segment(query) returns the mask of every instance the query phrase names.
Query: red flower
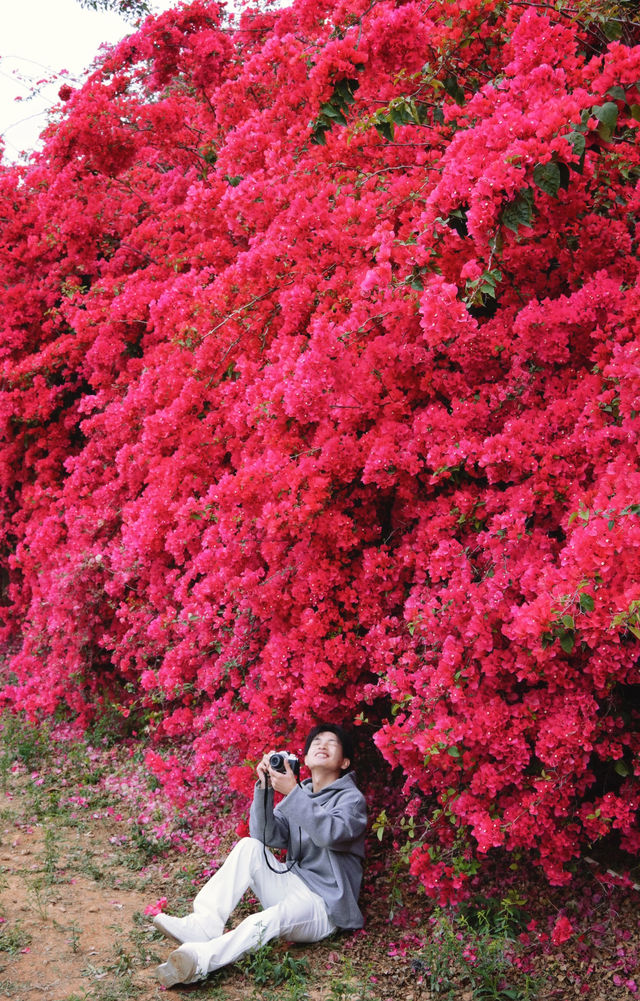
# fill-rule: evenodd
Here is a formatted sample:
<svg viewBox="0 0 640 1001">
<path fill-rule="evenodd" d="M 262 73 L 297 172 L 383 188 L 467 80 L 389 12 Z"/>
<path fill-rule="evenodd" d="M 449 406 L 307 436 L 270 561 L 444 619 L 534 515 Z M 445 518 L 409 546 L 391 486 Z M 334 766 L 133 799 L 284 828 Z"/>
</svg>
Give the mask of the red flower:
<svg viewBox="0 0 640 1001">
<path fill-rule="evenodd" d="M 574 932 L 573 927 L 567 917 L 562 914 L 557 920 L 553 929 L 551 937 L 551 941 L 555 946 L 562 944 L 570 939 Z"/>
</svg>

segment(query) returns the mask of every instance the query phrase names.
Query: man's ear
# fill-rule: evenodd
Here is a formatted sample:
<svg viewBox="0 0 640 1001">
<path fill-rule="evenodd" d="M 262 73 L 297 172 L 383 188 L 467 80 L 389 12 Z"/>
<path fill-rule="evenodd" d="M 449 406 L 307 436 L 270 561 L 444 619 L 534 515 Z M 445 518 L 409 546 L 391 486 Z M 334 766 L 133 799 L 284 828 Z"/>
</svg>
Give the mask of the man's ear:
<svg viewBox="0 0 640 1001">
<path fill-rule="evenodd" d="M 350 764 L 350 759 L 346 758 L 343 758 L 341 765 L 341 771 L 345 771 L 349 768 Z"/>
</svg>

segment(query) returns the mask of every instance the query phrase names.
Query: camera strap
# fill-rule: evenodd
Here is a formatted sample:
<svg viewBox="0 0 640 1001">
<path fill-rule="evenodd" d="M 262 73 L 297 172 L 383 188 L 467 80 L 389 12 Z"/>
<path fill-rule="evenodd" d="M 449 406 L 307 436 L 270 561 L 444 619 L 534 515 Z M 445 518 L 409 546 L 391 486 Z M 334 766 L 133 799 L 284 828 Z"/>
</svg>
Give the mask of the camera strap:
<svg viewBox="0 0 640 1001">
<path fill-rule="evenodd" d="M 279 875 L 285 874 L 291 871 L 296 864 L 300 861 L 302 853 L 302 837 L 301 828 L 298 826 L 299 840 L 299 844 L 297 856 L 290 864 L 288 862 L 284 869 L 275 868 L 270 861 L 266 841 L 267 811 L 268 804 L 269 782 L 268 778 L 265 774 L 264 801 L 264 811 L 263 838 L 262 837 L 264 859 L 269 870 Z M 298 786 L 300 782 L 298 778 Z"/>
</svg>

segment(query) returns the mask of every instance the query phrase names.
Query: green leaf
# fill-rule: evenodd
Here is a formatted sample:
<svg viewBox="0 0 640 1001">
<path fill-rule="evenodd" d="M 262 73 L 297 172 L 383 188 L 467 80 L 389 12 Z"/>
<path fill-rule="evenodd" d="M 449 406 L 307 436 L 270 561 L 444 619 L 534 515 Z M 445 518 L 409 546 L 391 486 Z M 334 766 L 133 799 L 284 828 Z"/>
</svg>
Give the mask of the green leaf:
<svg viewBox="0 0 640 1001">
<path fill-rule="evenodd" d="M 347 122 L 344 112 L 355 100 L 353 93 L 359 86 L 359 80 L 350 78 L 344 78 L 336 82 L 331 98 L 321 105 L 319 114 L 312 128 L 311 141 L 317 144 L 326 145 L 326 140 L 324 135 L 336 122 L 345 126 Z"/>
<path fill-rule="evenodd" d="M 417 113 L 411 102 L 403 98 L 402 102 L 393 105 L 390 109 L 390 119 L 396 124 L 401 125 L 415 123 L 419 121 Z"/>
<path fill-rule="evenodd" d="M 451 757 L 456 758 L 460 758 L 460 752 L 458 748 L 454 746 L 447 748 L 447 752 Z"/>
<path fill-rule="evenodd" d="M 323 115 L 330 119 L 339 121 L 342 124 L 346 124 L 346 120 L 340 108 L 330 103 L 326 103 L 322 105 L 320 110 Z"/>
<path fill-rule="evenodd" d="M 528 188 L 522 190 L 514 200 L 506 205 L 501 214 L 501 220 L 505 227 L 517 234 L 520 226 L 526 226 L 530 227 L 533 214 L 533 190 Z"/>
<path fill-rule="evenodd" d="M 455 100 L 458 105 L 462 106 L 465 102 L 464 90 L 460 87 L 456 74 L 449 74 L 444 81 L 444 86 L 445 92 Z"/>
<path fill-rule="evenodd" d="M 239 185 L 243 179 L 243 176 L 239 175 L 235 176 L 225 175 L 225 179 L 233 188 Z"/>
<path fill-rule="evenodd" d="M 384 138 L 391 142 L 394 137 L 394 127 L 392 122 L 388 120 L 381 120 L 375 124 L 376 131 Z"/>
<path fill-rule="evenodd" d="M 614 767 L 615 772 L 620 776 L 625 777 L 632 773 L 628 765 L 622 760 L 618 760 Z"/>
<path fill-rule="evenodd" d="M 574 620 L 572 616 L 568 614 L 562 616 L 562 622 L 564 626 L 568 629 L 574 629 Z"/>
<path fill-rule="evenodd" d="M 570 169 L 568 165 L 563 161 L 556 161 L 560 174 L 560 187 L 565 190 L 567 190 L 569 186 L 570 176 Z"/>
<path fill-rule="evenodd" d="M 640 105 L 636 104 L 632 104 L 634 105 L 630 105 L 630 112 L 633 119 L 640 122 Z"/>
<path fill-rule="evenodd" d="M 536 164 L 533 171 L 533 178 L 536 185 L 552 197 L 556 197 L 561 186 L 562 179 L 560 169 L 557 163 L 550 161 L 549 162 Z"/>
<path fill-rule="evenodd" d="M 613 86 L 607 90 L 607 96 L 609 96 L 615 100 L 621 100 L 626 102 L 626 93 L 624 89 L 620 86 Z"/>
<path fill-rule="evenodd" d="M 601 106 L 595 105 L 592 110 L 594 115 L 600 123 L 597 131 L 601 138 L 607 141 L 612 138 L 618 119 L 618 109 L 617 104 L 611 102 L 607 102 Z"/>
<path fill-rule="evenodd" d="M 608 41 L 614 41 L 619 40 L 622 36 L 622 25 L 619 20 L 605 20 L 601 25 L 603 32 Z"/>
<path fill-rule="evenodd" d="M 579 602 L 580 610 L 584 612 L 588 612 L 593 611 L 595 603 L 594 599 L 591 595 L 586 593 L 582 593 L 579 598 Z"/>
<path fill-rule="evenodd" d="M 567 631 L 560 634 L 559 641 L 560 639 L 560 645 L 564 652 L 571 653 L 573 650 L 575 642 L 574 634 L 570 631 Z"/>
<path fill-rule="evenodd" d="M 358 89 L 359 85 L 359 81 L 356 79 L 350 79 L 346 78 L 339 81 L 336 85 L 334 93 L 338 95 L 342 99 L 342 103 L 348 105 L 353 104 L 355 100 L 354 91 Z"/>
<path fill-rule="evenodd" d="M 577 131 L 573 131 L 566 136 L 568 142 L 573 148 L 574 152 L 579 158 L 577 165 L 573 164 L 572 165 L 575 171 L 582 174 L 586 152 L 586 140 L 584 134 Z"/>
</svg>

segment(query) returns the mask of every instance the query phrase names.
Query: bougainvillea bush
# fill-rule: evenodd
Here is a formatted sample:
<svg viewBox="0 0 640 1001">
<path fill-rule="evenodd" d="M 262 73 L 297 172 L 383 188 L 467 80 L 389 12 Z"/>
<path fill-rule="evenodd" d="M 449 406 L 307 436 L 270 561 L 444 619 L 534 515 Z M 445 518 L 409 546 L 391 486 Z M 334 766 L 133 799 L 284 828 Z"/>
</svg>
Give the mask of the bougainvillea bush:
<svg viewBox="0 0 640 1001">
<path fill-rule="evenodd" d="M 170 787 L 196 782 L 222 760 L 239 790 L 251 782 L 248 762 L 278 741 L 296 741 L 310 722 L 327 717 L 361 723 L 401 782 L 412 843 L 411 869 L 440 900 L 461 895 L 477 862 L 498 847 L 541 863 L 552 882 L 563 882 L 583 845 L 615 833 L 626 850 L 640 849 L 639 669 L 640 605 L 640 375 L 638 274 L 640 34 L 618 5 L 592 6 L 480 0 L 297 0 L 292 6 L 227 15 L 223 6 L 198 0 L 148 21 L 103 57 L 81 90 L 64 85 L 40 154 L 0 173 L 2 352 L 0 471 L 4 642 L 11 653 L 3 702 L 39 716 L 63 706 L 87 724 L 109 704 L 147 723 L 157 739 L 187 740 L 192 750 L 188 775 L 160 744 L 148 760 Z"/>
</svg>

